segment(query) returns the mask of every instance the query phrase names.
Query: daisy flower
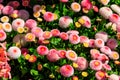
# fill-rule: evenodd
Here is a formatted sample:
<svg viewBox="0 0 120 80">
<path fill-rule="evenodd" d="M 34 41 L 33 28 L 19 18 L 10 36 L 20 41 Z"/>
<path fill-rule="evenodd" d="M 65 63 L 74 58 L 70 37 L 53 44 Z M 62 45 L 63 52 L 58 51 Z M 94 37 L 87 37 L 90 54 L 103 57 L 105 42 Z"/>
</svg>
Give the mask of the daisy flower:
<svg viewBox="0 0 120 80">
<path fill-rule="evenodd" d="M 27 60 L 32 63 L 36 62 L 37 58 L 35 55 L 31 55 L 29 59 Z"/>
<path fill-rule="evenodd" d="M 61 18 L 60 16 L 59 22 L 59 26 L 62 28 L 67 28 L 71 25 L 69 24 L 73 24 L 73 21 L 71 17 L 67 16 L 62 16 Z"/>
<path fill-rule="evenodd" d="M 59 57 L 62 58 L 66 58 L 66 53 L 68 53 L 64 50 L 59 50 L 58 53 Z"/>
<path fill-rule="evenodd" d="M 7 16 L 3 16 L 0 18 L 1 22 L 5 23 L 3 22 L 9 22 L 9 17 Z"/>
<path fill-rule="evenodd" d="M 3 30 L 7 32 L 11 32 L 12 30 L 12 25 L 9 23 L 3 23 L 2 26 Z"/>
<path fill-rule="evenodd" d="M 77 56 L 76 52 L 72 50 L 68 50 L 66 53 L 66 58 L 72 61 L 76 61 L 77 60 Z"/>
<path fill-rule="evenodd" d="M 18 27 L 17 30 L 18 33 L 23 33 L 24 32 L 24 28 L 22 27 Z"/>
<path fill-rule="evenodd" d="M 109 55 L 111 53 L 111 49 L 107 46 L 104 46 L 100 48 L 100 50 L 101 52 L 107 54 L 105 55 Z"/>
<path fill-rule="evenodd" d="M 119 80 L 119 76 L 115 74 L 111 74 L 108 78 L 108 80 Z"/>
<path fill-rule="evenodd" d="M 96 79 L 99 80 L 106 80 L 106 72 L 101 70 L 100 70 L 96 72 L 95 75 Z"/>
<path fill-rule="evenodd" d="M 75 61 L 78 66 L 77 69 L 79 70 L 83 70 L 87 69 L 88 65 L 88 64 L 87 60 L 83 57 L 77 57 L 77 60 Z"/>
<path fill-rule="evenodd" d="M 69 1 L 70 0 L 61 0 L 59 1 L 65 3 Z"/>
<path fill-rule="evenodd" d="M 68 34 L 64 32 L 61 32 L 59 36 L 62 40 L 68 40 L 69 38 Z"/>
<path fill-rule="evenodd" d="M 89 47 L 95 47 L 95 40 L 93 39 L 89 39 Z"/>
<path fill-rule="evenodd" d="M 47 47 L 45 46 L 40 45 L 40 46 L 37 47 L 37 50 L 38 54 L 43 55 L 47 55 L 49 51 Z"/>
<path fill-rule="evenodd" d="M 29 13 L 27 10 L 21 9 L 23 10 L 19 10 L 18 15 L 21 19 L 25 20 L 29 19 L 30 14 Z"/>
<path fill-rule="evenodd" d="M 80 43 L 82 43 L 89 42 L 89 38 L 86 36 L 80 36 Z"/>
<path fill-rule="evenodd" d="M 32 33 L 37 37 L 42 36 L 43 32 L 43 30 L 39 27 L 35 27 L 31 29 L 31 33 Z"/>
<path fill-rule="evenodd" d="M 111 0 L 97 0 L 104 5 L 107 5 L 110 1 Z"/>
<path fill-rule="evenodd" d="M 0 41 L 4 41 L 7 37 L 6 33 L 2 30 L 0 30 Z"/>
<path fill-rule="evenodd" d="M 79 12 L 81 9 L 81 7 L 79 3 L 75 2 L 74 1 L 71 5 L 72 10 L 75 12 Z"/>
<path fill-rule="evenodd" d="M 109 61 L 109 60 L 108 56 L 104 54 L 100 54 L 97 59 L 101 61 L 103 63 L 108 63 Z"/>
<path fill-rule="evenodd" d="M 33 7 L 33 11 L 36 12 L 40 12 L 41 10 L 41 6 L 39 5 L 34 5 Z"/>
<path fill-rule="evenodd" d="M 73 75 L 74 74 L 74 70 L 72 66 L 67 64 L 65 65 L 64 65 L 60 68 L 60 72 L 62 76 L 67 77 L 69 77 Z"/>
<path fill-rule="evenodd" d="M 99 39 L 98 38 L 103 40 L 105 43 L 108 39 L 108 34 L 105 32 L 104 32 L 100 31 L 102 32 L 97 32 L 95 35 L 95 39 Z"/>
<path fill-rule="evenodd" d="M 107 70 L 111 70 L 111 66 L 105 63 L 104 65 L 103 63 L 103 68 Z"/>
<path fill-rule="evenodd" d="M 82 0 L 81 2 L 81 6 L 86 9 L 88 10 L 92 9 L 92 2 L 91 4 L 90 0 Z"/>
<path fill-rule="evenodd" d="M 18 27 L 24 27 L 25 23 L 23 19 L 22 19 L 16 18 L 18 19 L 13 20 L 12 24 L 12 28 L 16 31 Z"/>
<path fill-rule="evenodd" d="M 96 49 L 91 49 L 90 52 L 92 59 L 98 59 L 98 58 L 100 55 L 100 51 Z"/>
<path fill-rule="evenodd" d="M 45 14 L 43 16 L 44 20 L 48 22 L 50 22 L 54 20 L 54 14 L 51 12 L 45 12 Z"/>
<path fill-rule="evenodd" d="M 74 44 L 78 44 L 80 42 L 80 38 L 79 35 L 75 34 L 71 34 L 70 33 L 69 38 L 70 43 Z"/>
<path fill-rule="evenodd" d="M 101 7 L 99 10 L 99 14 L 105 18 L 105 19 L 109 19 L 109 16 L 113 14 L 112 10 L 108 7 Z"/>
<path fill-rule="evenodd" d="M 14 46 L 13 46 L 9 48 L 8 51 L 8 56 L 13 59 L 16 59 L 20 57 L 21 55 L 21 51 L 18 47 Z"/>
<path fill-rule="evenodd" d="M 40 16 L 40 12 L 34 12 L 33 15 L 35 18 L 39 18 Z"/>
<path fill-rule="evenodd" d="M 29 28 L 37 27 L 37 22 L 36 21 L 32 19 L 28 19 L 27 21 L 26 19 L 25 26 Z"/>
<path fill-rule="evenodd" d="M 112 51 L 110 55 L 109 53 L 109 57 L 114 60 L 120 59 L 119 58 L 119 53 L 115 51 Z"/>
<path fill-rule="evenodd" d="M 109 39 L 108 40 L 106 44 L 109 48 L 114 49 L 117 47 L 118 47 L 118 43 L 116 39 L 111 39 L 113 38 Z"/>
<path fill-rule="evenodd" d="M 112 23 L 116 23 L 120 22 L 120 16 L 116 14 L 111 14 L 109 17 L 109 21 L 114 22 Z"/>
<path fill-rule="evenodd" d="M 119 15 L 120 13 L 120 7 L 118 5 L 114 4 L 113 4 L 109 7 L 111 7 L 111 9 Z"/>
<path fill-rule="evenodd" d="M 29 42 L 34 41 L 35 41 L 35 35 L 32 33 L 27 33 L 25 36 L 25 40 Z"/>
<path fill-rule="evenodd" d="M 90 64 L 90 68 L 94 70 L 101 70 L 102 68 L 102 62 L 99 60 L 91 60 L 89 66 Z"/>
<path fill-rule="evenodd" d="M 9 6 L 5 6 L 2 10 L 2 13 L 6 15 L 10 15 L 13 11 L 14 10 L 13 7 Z"/>
<path fill-rule="evenodd" d="M 51 32 L 52 36 L 59 36 L 60 35 L 60 31 L 57 29 L 52 29 Z"/>
<path fill-rule="evenodd" d="M 50 39 L 52 37 L 52 33 L 49 31 L 44 31 L 42 35 L 44 39 Z"/>
<path fill-rule="evenodd" d="M 99 48 L 103 47 L 105 44 L 103 40 L 101 39 L 96 39 L 95 42 L 95 46 Z"/>
</svg>

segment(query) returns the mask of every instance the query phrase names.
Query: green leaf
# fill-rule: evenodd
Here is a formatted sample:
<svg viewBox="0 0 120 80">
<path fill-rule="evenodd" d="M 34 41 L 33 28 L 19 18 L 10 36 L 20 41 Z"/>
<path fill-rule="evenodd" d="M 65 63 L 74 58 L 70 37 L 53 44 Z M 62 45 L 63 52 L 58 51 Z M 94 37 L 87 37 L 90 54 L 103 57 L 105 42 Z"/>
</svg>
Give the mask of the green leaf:
<svg viewBox="0 0 120 80">
<path fill-rule="evenodd" d="M 34 69 L 31 69 L 30 71 L 31 75 L 33 75 L 37 76 L 38 75 L 38 71 Z"/>
</svg>

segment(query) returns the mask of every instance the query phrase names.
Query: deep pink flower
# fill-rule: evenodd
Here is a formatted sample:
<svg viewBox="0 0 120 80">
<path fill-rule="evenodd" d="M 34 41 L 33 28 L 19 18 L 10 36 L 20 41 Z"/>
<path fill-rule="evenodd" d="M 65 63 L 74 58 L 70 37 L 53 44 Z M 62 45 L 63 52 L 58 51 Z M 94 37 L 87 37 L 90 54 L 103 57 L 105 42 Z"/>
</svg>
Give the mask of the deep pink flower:
<svg viewBox="0 0 120 80">
<path fill-rule="evenodd" d="M 82 0 L 81 5 L 82 7 L 88 10 L 92 9 L 92 2 L 91 4 L 90 0 Z"/>
<path fill-rule="evenodd" d="M 101 70 L 100 70 L 96 72 L 95 75 L 96 79 L 99 80 L 106 80 L 106 72 Z"/>
<path fill-rule="evenodd" d="M 93 39 L 89 39 L 89 47 L 95 47 L 95 40 Z"/>
<path fill-rule="evenodd" d="M 120 16 L 116 14 L 113 14 L 109 16 L 109 20 L 114 23 L 116 23 L 120 22 Z"/>
<path fill-rule="evenodd" d="M 96 12 L 99 12 L 99 10 L 97 6 L 93 6 L 93 10 Z"/>
<path fill-rule="evenodd" d="M 59 1 L 65 3 L 69 1 L 70 0 L 61 0 Z"/>
<path fill-rule="evenodd" d="M 101 39 L 96 39 L 95 42 L 95 46 L 99 48 L 103 47 L 105 44 L 103 40 Z"/>
<path fill-rule="evenodd" d="M 100 54 L 97 59 L 101 61 L 103 63 L 108 63 L 109 61 L 109 60 L 108 56 L 104 54 Z"/>
<path fill-rule="evenodd" d="M 86 36 L 80 36 L 80 43 L 89 42 L 89 38 Z"/>
<path fill-rule="evenodd" d="M 79 12 L 81 9 L 81 7 L 79 3 L 75 2 L 74 1 L 71 5 L 72 10 L 75 12 Z"/>
<path fill-rule="evenodd" d="M 2 1 L 4 0 L 0 0 L 0 3 L 4 2 Z"/>
<path fill-rule="evenodd" d="M 105 63 L 104 65 L 103 63 L 103 68 L 107 70 L 111 70 L 111 66 Z"/>
<path fill-rule="evenodd" d="M 83 26 L 84 26 L 88 28 L 92 27 L 91 26 L 91 21 L 89 17 L 87 16 L 81 16 L 83 17 L 79 18 L 83 20 L 83 24 L 82 22 Z"/>
<path fill-rule="evenodd" d="M 35 34 L 36 37 L 38 37 L 42 36 L 43 32 L 43 30 L 39 27 L 35 27 L 31 29 L 31 31 L 34 35 Z"/>
<path fill-rule="evenodd" d="M 12 6 L 14 9 L 20 6 L 20 3 L 17 1 L 11 1 L 6 5 Z"/>
<path fill-rule="evenodd" d="M 44 20 L 50 22 L 54 20 L 54 14 L 51 12 L 45 12 L 45 14 L 43 16 Z"/>
<path fill-rule="evenodd" d="M 24 55 L 28 54 L 29 52 L 30 51 L 26 48 L 21 48 L 21 53 Z"/>
<path fill-rule="evenodd" d="M 13 11 L 14 10 L 13 7 L 9 6 L 5 6 L 2 10 L 2 13 L 6 15 L 10 15 Z"/>
<path fill-rule="evenodd" d="M 108 38 L 107 44 L 106 44 L 109 48 L 114 49 L 119 46 L 118 45 L 118 44 L 116 39 L 111 39 L 113 38 L 109 39 Z"/>
<path fill-rule="evenodd" d="M 2 30 L 0 30 L 0 41 L 4 41 L 7 37 L 6 33 Z"/>
<path fill-rule="evenodd" d="M 63 32 L 61 32 L 59 36 L 62 40 L 68 40 L 68 38 L 69 38 L 67 33 Z"/>
<path fill-rule="evenodd" d="M 18 15 L 20 18 L 25 20 L 29 19 L 30 14 L 29 13 L 27 10 L 23 9 L 21 10 L 19 10 Z"/>
<path fill-rule="evenodd" d="M 111 54 L 109 54 L 110 59 L 117 60 L 119 59 L 119 53 L 115 51 L 112 51 Z"/>
<path fill-rule="evenodd" d="M 64 50 L 59 50 L 58 53 L 59 57 L 62 58 L 66 58 L 66 51 Z"/>
<path fill-rule="evenodd" d="M 37 50 L 38 54 L 43 55 L 47 55 L 49 51 L 47 47 L 45 46 L 40 45 L 40 46 L 37 47 Z"/>
<path fill-rule="evenodd" d="M 52 29 L 51 32 L 52 36 L 59 36 L 60 35 L 60 31 L 57 29 Z"/>
<path fill-rule="evenodd" d="M 44 39 L 50 39 L 52 37 L 52 33 L 49 31 L 44 31 L 42 35 Z"/>
<path fill-rule="evenodd" d="M 65 77 L 69 77 L 73 75 L 74 74 L 74 70 L 72 66 L 67 64 L 65 65 L 63 65 L 60 69 L 61 76 L 62 75 Z"/>
<path fill-rule="evenodd" d="M 90 64 L 90 68 L 94 70 L 101 70 L 102 68 L 102 62 L 99 60 L 91 60 L 89 66 Z"/>
<path fill-rule="evenodd" d="M 119 76 L 115 74 L 111 74 L 108 78 L 108 80 L 119 80 Z"/>
<path fill-rule="evenodd" d="M 77 56 L 76 52 L 72 50 L 68 50 L 66 53 L 66 58 L 72 61 L 76 61 L 77 60 Z"/>
<path fill-rule="evenodd" d="M 95 49 L 91 49 L 90 52 L 92 58 L 95 59 L 99 59 L 97 58 L 101 55 L 100 54 L 99 50 Z"/>
<path fill-rule="evenodd" d="M 36 21 L 32 19 L 28 19 L 25 24 L 26 27 L 30 28 L 37 27 L 37 22 Z"/>
<path fill-rule="evenodd" d="M 100 50 L 101 52 L 107 54 L 108 56 L 111 52 L 111 49 L 107 46 L 104 46 L 100 48 Z"/>
<path fill-rule="evenodd" d="M 75 34 L 71 34 L 70 33 L 69 38 L 70 43 L 74 44 L 78 44 L 80 42 L 80 38 L 79 35 Z"/>
</svg>

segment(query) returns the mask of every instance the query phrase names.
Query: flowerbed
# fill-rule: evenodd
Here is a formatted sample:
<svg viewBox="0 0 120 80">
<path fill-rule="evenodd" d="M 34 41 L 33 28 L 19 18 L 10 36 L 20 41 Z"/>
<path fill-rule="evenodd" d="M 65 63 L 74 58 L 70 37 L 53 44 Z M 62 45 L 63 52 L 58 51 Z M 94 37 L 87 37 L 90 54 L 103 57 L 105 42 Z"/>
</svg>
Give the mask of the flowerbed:
<svg viewBox="0 0 120 80">
<path fill-rule="evenodd" d="M 24 80 L 52 80 L 50 79 L 57 80 L 95 80 L 120 80 L 120 67 L 119 69 L 120 64 L 119 57 L 120 41 L 120 6 L 119 8 L 120 1 L 118 0 L 60 0 L 25 0 L 17 1 L 0 0 L 0 43 L 0 75 L 1 79 Z"/>
</svg>

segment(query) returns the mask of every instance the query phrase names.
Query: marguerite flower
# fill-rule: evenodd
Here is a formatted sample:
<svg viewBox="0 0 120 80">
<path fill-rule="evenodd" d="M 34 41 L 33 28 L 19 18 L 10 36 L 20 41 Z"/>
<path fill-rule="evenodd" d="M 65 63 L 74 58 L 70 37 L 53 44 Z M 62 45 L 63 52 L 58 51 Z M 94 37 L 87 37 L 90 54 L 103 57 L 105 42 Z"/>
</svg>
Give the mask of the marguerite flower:
<svg viewBox="0 0 120 80">
<path fill-rule="evenodd" d="M 79 3 L 75 2 L 74 1 L 71 5 L 72 10 L 75 12 L 79 12 L 81 9 L 81 7 Z"/>
<path fill-rule="evenodd" d="M 47 47 L 45 46 L 40 45 L 40 46 L 37 47 L 37 50 L 38 54 L 43 55 L 47 55 L 49 51 Z"/>
<path fill-rule="evenodd" d="M 98 59 L 98 58 L 100 55 L 100 51 L 96 49 L 91 49 L 90 52 L 92 58 L 94 59 Z"/>
<path fill-rule="evenodd" d="M 31 33 L 35 34 L 36 37 L 38 37 L 42 36 L 43 32 L 43 30 L 39 27 L 35 27 L 31 29 Z"/>
<path fill-rule="evenodd" d="M 100 50 L 101 52 L 107 54 L 108 56 L 111 52 L 111 49 L 107 46 L 104 46 L 100 48 Z"/>
<path fill-rule="evenodd" d="M 43 16 L 44 20 L 48 22 L 50 22 L 54 20 L 54 14 L 51 12 L 45 12 L 45 14 Z"/>
<path fill-rule="evenodd" d="M 34 12 L 33 15 L 35 18 L 39 18 L 40 16 L 40 12 Z"/>
<path fill-rule="evenodd" d="M 91 4 L 90 0 L 82 0 L 81 5 L 82 7 L 88 10 L 92 9 L 92 2 Z"/>
<path fill-rule="evenodd" d="M 37 58 L 35 55 L 31 55 L 29 59 L 27 60 L 32 63 L 36 62 Z"/>
<path fill-rule="evenodd" d="M 98 38 L 98 39 L 95 40 L 95 46 L 99 48 L 103 47 L 105 44 L 103 40 Z"/>
<path fill-rule="evenodd" d="M 89 47 L 95 47 L 95 40 L 93 39 L 89 39 Z"/>
<path fill-rule="evenodd" d="M 107 70 L 111 70 L 111 66 L 105 63 L 104 65 L 103 63 L 103 68 Z"/>
<path fill-rule="evenodd" d="M 2 30 L 0 30 L 0 41 L 4 41 L 7 37 L 6 33 Z"/>
<path fill-rule="evenodd" d="M 71 34 L 70 33 L 69 38 L 70 43 L 74 44 L 78 44 L 80 42 L 80 38 L 79 35 L 75 34 Z"/>
<path fill-rule="evenodd" d="M 2 26 L 3 30 L 7 32 L 11 32 L 12 31 L 12 27 L 10 23 L 3 23 Z"/>
<path fill-rule="evenodd" d="M 9 17 L 7 16 L 3 16 L 0 18 L 1 22 L 9 22 Z"/>
<path fill-rule="evenodd" d="M 13 11 L 14 10 L 13 7 L 9 6 L 5 6 L 2 10 L 2 13 L 6 15 L 10 15 Z"/>
<path fill-rule="evenodd" d="M 27 33 L 25 36 L 25 40 L 29 42 L 34 41 L 35 41 L 35 35 L 32 33 Z"/>
<path fill-rule="evenodd" d="M 69 38 L 68 34 L 64 32 L 61 32 L 59 36 L 62 40 L 68 40 Z"/>
<path fill-rule="evenodd" d="M 109 60 L 108 56 L 104 54 L 100 54 L 97 59 L 101 61 L 103 63 L 108 63 L 109 61 Z"/>
<path fill-rule="evenodd" d="M 112 23 L 116 23 L 120 22 L 120 16 L 117 14 L 111 14 L 109 17 L 109 21 L 114 22 Z"/>
<path fill-rule="evenodd" d="M 52 29 L 51 32 L 52 36 L 59 36 L 60 35 L 60 31 L 57 29 Z"/>
<path fill-rule="evenodd" d="M 36 21 L 32 19 L 28 19 L 25 23 L 25 26 L 29 28 L 37 27 L 37 22 Z"/>
<path fill-rule="evenodd" d="M 59 50 L 58 53 L 59 57 L 62 58 L 66 58 L 66 53 L 68 53 L 64 50 Z"/>
<path fill-rule="evenodd" d="M 89 38 L 86 36 L 80 36 L 80 43 L 82 43 L 89 42 Z"/>
<path fill-rule="evenodd" d="M 52 33 L 49 31 L 44 31 L 42 35 L 44 39 L 50 39 L 52 37 Z"/>
<path fill-rule="evenodd" d="M 114 49 L 117 47 L 118 47 L 118 43 L 116 39 L 111 38 L 110 40 L 109 38 L 106 44 L 109 48 Z"/>
<path fill-rule="evenodd" d="M 114 60 L 120 59 L 119 58 L 119 53 L 115 51 L 112 51 L 110 55 L 109 53 L 109 57 Z"/>
<path fill-rule="evenodd" d="M 111 74 L 108 78 L 108 80 L 119 80 L 119 76 L 115 74 Z"/>
<path fill-rule="evenodd" d="M 72 50 L 68 50 L 66 53 L 66 57 L 70 60 L 72 61 L 76 61 L 77 60 L 77 56 L 76 52 Z"/>
<path fill-rule="evenodd" d="M 18 15 L 21 19 L 25 20 L 29 19 L 30 14 L 29 13 L 27 10 L 23 9 L 21 10 L 19 10 Z"/>
<path fill-rule="evenodd" d="M 101 70 L 100 70 L 96 72 L 95 75 L 96 79 L 99 80 L 106 80 L 106 72 Z"/>
</svg>

